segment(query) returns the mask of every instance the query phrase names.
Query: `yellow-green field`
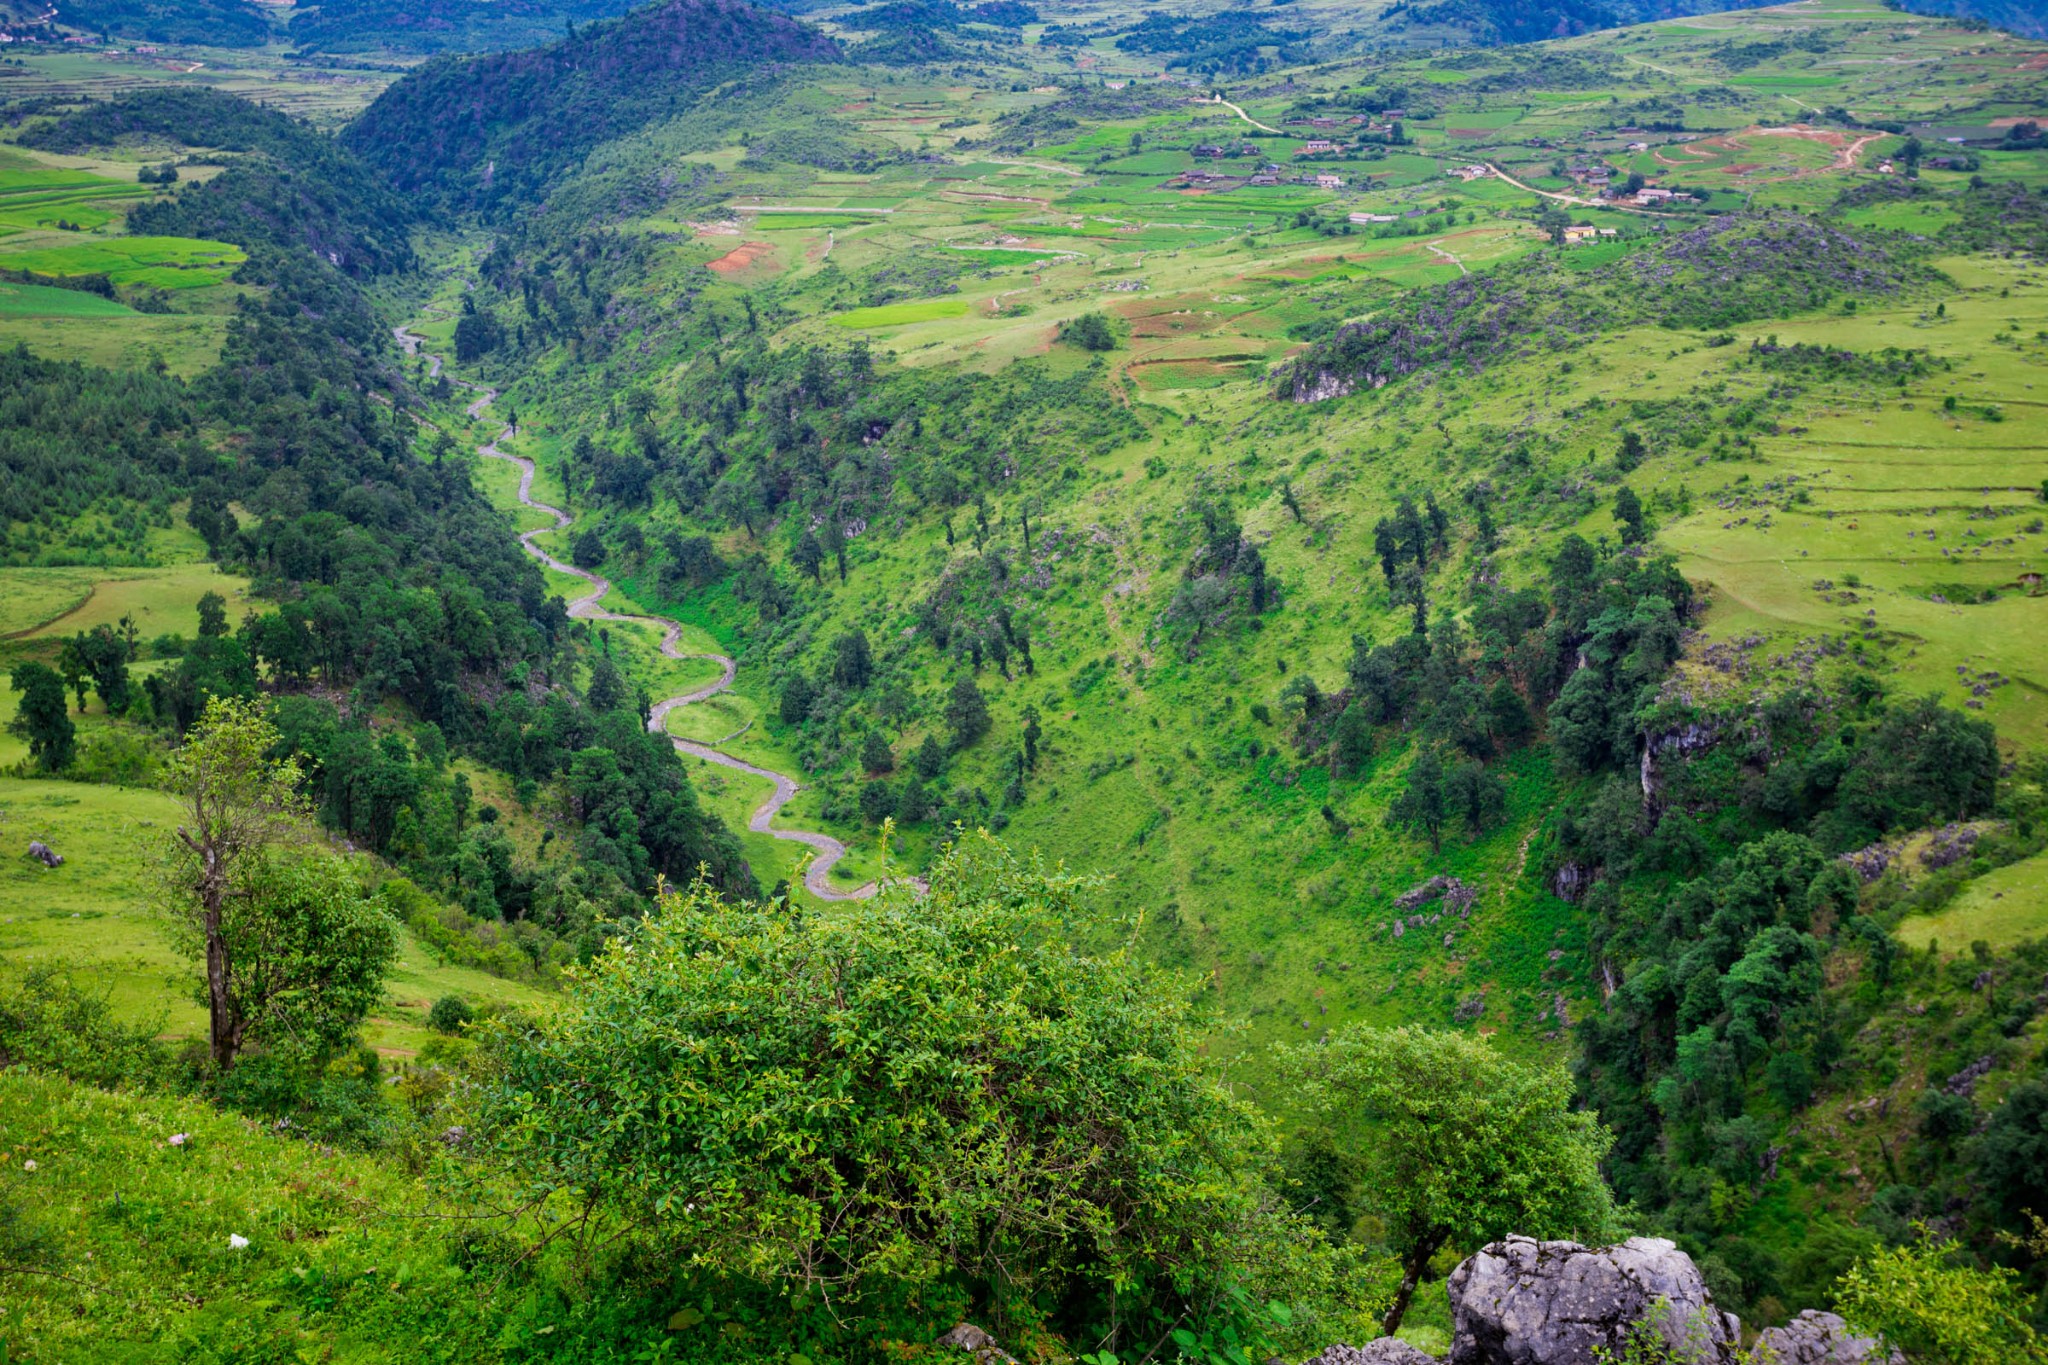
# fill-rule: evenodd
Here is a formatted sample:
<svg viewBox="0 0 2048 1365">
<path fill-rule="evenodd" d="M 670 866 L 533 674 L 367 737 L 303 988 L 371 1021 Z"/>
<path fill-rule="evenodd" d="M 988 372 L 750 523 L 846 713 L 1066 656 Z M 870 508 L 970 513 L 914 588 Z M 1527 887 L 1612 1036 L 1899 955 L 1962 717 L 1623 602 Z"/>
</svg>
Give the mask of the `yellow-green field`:
<svg viewBox="0 0 2048 1365">
<path fill-rule="evenodd" d="M 32 640 L 89 630 L 99 625 L 117 625 L 123 617 L 132 617 L 144 641 L 166 633 L 195 636 L 198 628 L 197 601 L 210 590 L 228 599 L 231 621 L 256 605 L 247 598 L 248 580 L 222 573 L 211 563 L 181 563 L 159 568 L 125 569 L 67 568 L 0 568 L 0 638 Z"/>
<path fill-rule="evenodd" d="M 198 967 L 179 953 L 159 914 L 154 870 L 161 843 L 174 829 L 178 807 L 169 796 L 153 791 L 55 781 L 0 778 L 0 966 L 59 961 L 75 965 L 84 983 L 107 993 L 119 1012 L 132 1019 L 163 1017 L 167 1036 L 188 1038 L 204 1031 L 205 1015 L 193 992 L 200 979 Z M 455 992 L 475 1001 L 545 1007 L 547 993 L 469 969 L 441 965 L 407 933 L 398 965 L 388 980 L 386 1005 L 372 1015 L 366 1039 L 385 1052 L 403 1054 L 415 1050 L 428 1036 L 423 1017 L 433 998 Z M 23 856 L 30 840 L 42 841 L 65 857 L 65 866 L 49 870 Z"/>
<path fill-rule="evenodd" d="M 159 289 L 182 290 L 221 284 L 246 257 L 241 248 L 228 243 L 181 238 L 140 236 L 87 239 L 76 244 L 17 251 L 0 251 L 0 269 L 23 270 L 57 276 L 104 274 L 117 285 L 145 285 Z"/>
</svg>

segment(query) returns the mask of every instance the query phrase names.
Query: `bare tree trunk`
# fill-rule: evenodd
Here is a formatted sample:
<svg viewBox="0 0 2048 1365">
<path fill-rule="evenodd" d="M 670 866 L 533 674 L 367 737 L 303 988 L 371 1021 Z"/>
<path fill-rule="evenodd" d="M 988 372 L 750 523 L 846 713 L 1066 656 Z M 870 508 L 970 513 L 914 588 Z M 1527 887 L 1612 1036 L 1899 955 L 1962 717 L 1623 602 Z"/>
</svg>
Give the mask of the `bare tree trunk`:
<svg viewBox="0 0 2048 1365">
<path fill-rule="evenodd" d="M 234 1062 L 237 1042 L 229 984 L 229 966 L 227 946 L 222 932 L 220 912 L 217 907 L 208 909 L 205 915 L 205 927 L 211 1052 L 216 1066 L 221 1072 L 227 1071 Z"/>
<path fill-rule="evenodd" d="M 1382 1323 L 1382 1335 L 1391 1337 L 1396 1333 L 1429 1262 L 1444 1242 L 1443 1234 L 1431 1234 L 1419 1240 L 1412 1249 L 1404 1265 L 1404 1275 L 1393 1302 Z"/>
</svg>

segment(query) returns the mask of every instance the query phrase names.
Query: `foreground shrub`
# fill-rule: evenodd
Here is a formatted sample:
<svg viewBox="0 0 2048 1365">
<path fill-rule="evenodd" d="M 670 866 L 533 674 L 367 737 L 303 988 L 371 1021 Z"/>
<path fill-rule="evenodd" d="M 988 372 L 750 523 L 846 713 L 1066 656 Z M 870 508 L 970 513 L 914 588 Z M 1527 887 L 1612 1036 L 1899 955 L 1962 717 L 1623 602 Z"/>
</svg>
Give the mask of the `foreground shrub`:
<svg viewBox="0 0 2048 1365">
<path fill-rule="evenodd" d="M 60 963 L 31 964 L 19 975 L 0 974 L 0 1067 L 16 1067 L 58 1073 L 84 1083 L 114 1090 L 159 1088 L 189 1078 L 157 1036 L 163 1026 L 161 1019 L 130 1025 L 115 1018 L 107 994 L 78 986 L 68 966 Z"/>
<path fill-rule="evenodd" d="M 932 1290 L 964 1290 L 1001 1326 L 1164 1338 L 1166 1328 L 1223 1332 L 1249 1343 L 1290 1315 L 1258 1308 L 1274 1283 L 1325 1313 L 1312 1335 L 1349 1310 L 1329 1250 L 1270 1195 L 1261 1179 L 1271 1146 L 1260 1120 L 1199 1070 L 1175 984 L 1122 956 L 1082 957 L 1067 946 L 1089 885 L 1023 865 L 984 833 L 945 853 L 924 897 L 896 887 L 866 905 L 823 917 L 721 903 L 704 887 L 668 897 L 640 931 L 576 975 L 567 1006 L 541 1025 L 490 1035 L 474 1137 L 535 1194 L 571 1189 L 598 1215 L 637 1224 L 696 1270 L 785 1284 L 796 1298 L 826 1298 L 846 1318 Z M 1380 1281 L 1351 1267 L 1344 1277 L 1355 1300 Z"/>
<path fill-rule="evenodd" d="M 1955 1242 L 1927 1240 L 1917 1245 L 1882 1249 L 1856 1264 L 1843 1278 L 1837 1294 L 1839 1312 L 1858 1330 L 1881 1337 L 1918 1365 L 2023 1365 L 2048 1361 L 2048 1347 L 2028 1323 L 2029 1305 L 2014 1272 L 2000 1268 L 1981 1270 L 1958 1262 L 1959 1248 Z"/>
</svg>

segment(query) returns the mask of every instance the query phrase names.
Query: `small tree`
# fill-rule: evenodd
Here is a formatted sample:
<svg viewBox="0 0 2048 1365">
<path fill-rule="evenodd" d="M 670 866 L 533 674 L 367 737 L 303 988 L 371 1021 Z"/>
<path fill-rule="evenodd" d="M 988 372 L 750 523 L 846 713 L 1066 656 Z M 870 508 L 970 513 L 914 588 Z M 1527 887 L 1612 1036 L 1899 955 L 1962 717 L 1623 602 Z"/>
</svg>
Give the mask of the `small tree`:
<svg viewBox="0 0 2048 1365">
<path fill-rule="evenodd" d="M 70 765 L 75 752 L 75 728 L 68 714 L 63 677 L 43 664 L 30 661 L 15 665 L 11 675 L 11 688 L 22 695 L 8 729 L 28 741 L 30 758 L 42 772 L 56 772 Z"/>
<path fill-rule="evenodd" d="M 1098 352 L 1112 350 L 1117 344 L 1115 331 L 1107 316 L 1099 312 L 1091 312 L 1072 319 L 1062 325 L 1059 332 L 1060 340 L 1085 350 Z"/>
<path fill-rule="evenodd" d="M 945 749 L 936 736 L 928 734 L 916 752 L 913 762 L 918 777 L 927 782 L 935 781 L 941 774 L 945 761 Z"/>
<path fill-rule="evenodd" d="M 226 636 L 229 631 L 225 599 L 218 592 L 208 591 L 199 600 L 197 605 L 198 621 L 198 633 L 201 638 L 216 638 Z"/>
<path fill-rule="evenodd" d="M 869 731 L 861 751 L 861 761 L 864 769 L 871 774 L 886 773 L 894 769 L 894 760 L 890 745 L 879 729 Z"/>
<path fill-rule="evenodd" d="M 214 1064 L 224 1071 L 233 1065 L 249 1021 L 237 996 L 233 936 L 242 903 L 250 898 L 253 868 L 274 845 L 294 837 L 303 806 L 297 794 L 301 774 L 292 759 L 279 763 L 269 758 L 282 738 L 252 700 L 214 698 L 167 768 L 167 787 L 178 795 L 183 809 L 168 868 L 168 910 L 193 931 L 205 959 L 210 1042 Z"/>
<path fill-rule="evenodd" d="M 857 691 L 867 685 L 873 674 L 873 657 L 869 641 L 864 631 L 856 629 L 839 635 L 833 642 L 832 680 L 845 691 Z"/>
<path fill-rule="evenodd" d="M 1614 508 L 1614 514 L 1623 544 L 1640 544 L 1648 536 L 1644 510 L 1639 499 L 1632 489 L 1624 485 L 1617 492 Z"/>
<path fill-rule="evenodd" d="M 1354 1024 L 1326 1043 L 1282 1050 L 1282 1072 L 1299 1086 L 1300 1109 L 1321 1124 L 1346 1178 L 1380 1219 L 1385 1240 L 1402 1261 L 1403 1278 L 1381 1327 L 1386 1336 L 1396 1333 L 1423 1272 L 1445 1245 L 1470 1248 L 1512 1233 L 1596 1242 L 1612 1237 L 1615 1211 L 1598 1165 L 1613 1140 L 1590 1113 L 1572 1111 L 1573 1083 L 1563 1067 L 1530 1067 L 1502 1057 L 1480 1038 L 1413 1028 L 1382 1030 Z"/>
<path fill-rule="evenodd" d="M 792 563 L 802 572 L 812 577 L 815 582 L 821 582 L 821 570 L 825 556 L 816 536 L 807 531 L 799 539 L 791 554 Z"/>
<path fill-rule="evenodd" d="M 1390 825 L 1409 828 L 1425 836 L 1429 841 L 1433 852 L 1440 852 L 1442 834 L 1449 808 L 1445 771 L 1440 758 L 1432 751 L 1424 751 L 1410 766 L 1405 787 L 1389 809 L 1387 820 Z"/>
<path fill-rule="evenodd" d="M 946 710 L 946 717 L 953 734 L 953 749 L 961 750 L 971 746 L 989 730 L 991 722 L 985 699 L 971 677 L 963 677 L 954 684 Z"/>
</svg>

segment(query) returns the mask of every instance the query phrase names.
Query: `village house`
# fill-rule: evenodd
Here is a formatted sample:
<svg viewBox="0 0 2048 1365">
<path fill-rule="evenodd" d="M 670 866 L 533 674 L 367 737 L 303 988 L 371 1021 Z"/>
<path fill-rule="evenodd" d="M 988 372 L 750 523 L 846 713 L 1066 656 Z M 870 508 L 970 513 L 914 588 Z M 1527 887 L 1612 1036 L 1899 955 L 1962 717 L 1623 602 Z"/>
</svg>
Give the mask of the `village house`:
<svg viewBox="0 0 2048 1365">
<path fill-rule="evenodd" d="M 1314 182 L 1318 188 L 1330 190 L 1341 189 L 1345 182 L 1339 175 L 1324 173 L 1314 176 Z"/>
<path fill-rule="evenodd" d="M 1490 174 L 1488 167 L 1482 164 L 1471 164 L 1448 169 L 1447 174 L 1454 175 L 1462 181 L 1468 182 L 1485 177 Z"/>
<path fill-rule="evenodd" d="M 1348 220 L 1353 224 L 1366 225 L 1391 223 L 1397 221 L 1396 215 L 1387 214 L 1378 214 L 1366 212 L 1355 212 L 1348 214 Z"/>
<path fill-rule="evenodd" d="M 1305 155 L 1326 154 L 1337 150 L 1338 144 L 1328 140 L 1320 139 L 1311 139 L 1303 143 L 1296 155 Z"/>
</svg>

